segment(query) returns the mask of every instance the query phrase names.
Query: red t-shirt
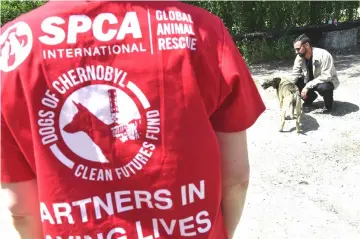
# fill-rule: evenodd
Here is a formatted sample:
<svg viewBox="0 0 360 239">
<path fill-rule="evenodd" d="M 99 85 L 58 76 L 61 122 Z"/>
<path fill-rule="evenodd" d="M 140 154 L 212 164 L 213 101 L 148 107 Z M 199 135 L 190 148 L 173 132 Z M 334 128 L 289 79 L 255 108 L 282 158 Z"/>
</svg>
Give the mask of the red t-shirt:
<svg viewBox="0 0 360 239">
<path fill-rule="evenodd" d="M 46 239 L 70 238 L 103 239 L 203 238 L 222 239 L 227 238 L 220 208 L 221 192 L 220 158 L 215 131 L 224 132 L 243 131 L 253 124 L 265 108 L 250 74 L 230 35 L 219 18 L 198 7 L 179 2 L 49 2 L 5 25 L 0 39 L 1 55 L 1 178 L 1 182 L 18 182 L 33 179 L 37 180 L 44 235 Z"/>
</svg>

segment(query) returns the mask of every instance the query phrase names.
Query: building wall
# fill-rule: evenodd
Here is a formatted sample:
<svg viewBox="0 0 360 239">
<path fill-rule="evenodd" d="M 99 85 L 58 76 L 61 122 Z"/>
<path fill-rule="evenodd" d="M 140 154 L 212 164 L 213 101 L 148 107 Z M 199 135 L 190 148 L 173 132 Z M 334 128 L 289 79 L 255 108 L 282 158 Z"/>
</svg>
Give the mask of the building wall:
<svg viewBox="0 0 360 239">
<path fill-rule="evenodd" d="M 358 33 L 359 29 L 357 28 L 352 28 L 354 29 L 350 29 L 338 31 L 334 31 L 322 33 L 321 44 L 324 48 L 329 49 L 335 50 L 340 49 L 356 47 L 358 39 Z"/>
</svg>

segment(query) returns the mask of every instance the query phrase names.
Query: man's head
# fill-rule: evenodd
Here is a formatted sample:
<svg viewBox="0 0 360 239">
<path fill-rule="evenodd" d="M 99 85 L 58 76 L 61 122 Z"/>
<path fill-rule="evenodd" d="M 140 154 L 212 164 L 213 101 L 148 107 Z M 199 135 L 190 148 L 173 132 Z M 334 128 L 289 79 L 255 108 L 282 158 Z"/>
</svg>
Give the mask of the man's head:
<svg viewBox="0 0 360 239">
<path fill-rule="evenodd" d="M 298 37 L 297 37 L 293 43 L 294 49 L 297 55 L 298 55 L 303 58 L 305 57 L 308 59 L 310 59 L 312 52 L 311 44 L 310 42 L 310 38 L 304 34 L 303 34 Z"/>
</svg>

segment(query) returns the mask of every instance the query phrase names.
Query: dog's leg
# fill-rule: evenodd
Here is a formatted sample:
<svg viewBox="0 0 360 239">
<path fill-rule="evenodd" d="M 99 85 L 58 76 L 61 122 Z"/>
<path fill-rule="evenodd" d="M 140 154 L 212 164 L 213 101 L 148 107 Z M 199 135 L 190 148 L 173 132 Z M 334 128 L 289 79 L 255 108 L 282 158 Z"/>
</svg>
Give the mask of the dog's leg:
<svg viewBox="0 0 360 239">
<path fill-rule="evenodd" d="M 294 110 L 295 106 L 293 102 L 291 102 L 290 105 L 290 118 L 292 119 L 296 118 L 294 116 Z"/>
<path fill-rule="evenodd" d="M 296 129 L 297 133 L 300 133 L 301 129 L 300 128 L 300 123 L 302 111 L 302 105 L 301 98 L 299 97 L 297 97 L 296 104 L 296 115 L 297 113 L 296 122 Z"/>
<path fill-rule="evenodd" d="M 296 99 L 294 96 L 293 98 L 290 105 L 291 109 L 290 110 L 290 115 L 291 119 L 295 119 L 294 114 L 294 113 L 296 106 Z"/>
<path fill-rule="evenodd" d="M 282 132 L 284 127 L 285 121 L 286 112 L 286 108 L 285 107 L 281 109 L 281 124 L 279 130 L 281 132 Z"/>
<path fill-rule="evenodd" d="M 283 102 L 284 98 L 280 96 L 279 95 L 279 100 L 280 108 L 281 110 L 283 106 Z"/>
<path fill-rule="evenodd" d="M 301 116 L 299 116 L 301 115 L 297 116 L 296 123 L 296 129 L 297 133 L 300 133 L 301 129 L 300 128 L 300 124 Z"/>
</svg>

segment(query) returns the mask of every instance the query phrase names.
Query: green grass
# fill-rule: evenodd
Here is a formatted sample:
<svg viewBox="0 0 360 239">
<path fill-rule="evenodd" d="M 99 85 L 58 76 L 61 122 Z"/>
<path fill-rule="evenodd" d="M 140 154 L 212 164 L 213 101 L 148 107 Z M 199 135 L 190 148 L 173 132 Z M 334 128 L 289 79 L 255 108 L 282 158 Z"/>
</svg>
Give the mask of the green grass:
<svg viewBox="0 0 360 239">
<path fill-rule="evenodd" d="M 258 40 L 237 42 L 237 45 L 245 60 L 248 64 L 252 64 L 264 62 L 269 62 L 279 60 L 292 59 L 294 56 L 294 52 L 292 44 L 293 40 L 293 36 L 284 36 L 277 39 L 269 40 Z"/>
</svg>

